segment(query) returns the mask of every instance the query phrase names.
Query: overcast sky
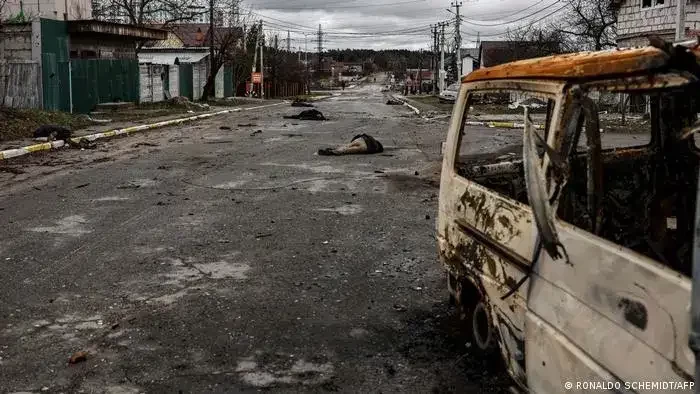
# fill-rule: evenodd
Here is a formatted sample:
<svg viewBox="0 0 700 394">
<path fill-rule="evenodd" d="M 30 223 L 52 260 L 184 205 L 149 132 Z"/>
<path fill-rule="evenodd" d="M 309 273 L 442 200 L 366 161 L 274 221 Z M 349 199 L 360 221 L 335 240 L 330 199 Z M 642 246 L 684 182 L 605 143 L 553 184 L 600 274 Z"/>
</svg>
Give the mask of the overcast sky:
<svg viewBox="0 0 700 394">
<path fill-rule="evenodd" d="M 443 21 L 451 21 L 445 30 L 448 42 L 452 41 L 455 31 L 454 14 L 447 11 L 449 7 L 454 13 L 454 7 L 450 7 L 451 0 L 244 0 L 244 7 L 249 8 L 254 19 L 262 19 L 267 31 L 279 31 L 280 46 L 286 45 L 287 30 L 291 30 L 291 46 L 303 49 L 306 44 L 311 51 L 316 49 L 316 32 L 320 23 L 324 32 L 324 49 L 335 48 L 365 48 L 378 49 L 389 48 L 426 49 L 431 45 L 430 25 Z M 463 47 L 475 46 L 477 30 L 484 40 L 500 39 L 507 29 L 516 29 L 545 17 L 563 6 L 562 0 L 463 0 L 460 12 L 465 19 L 461 27 Z M 548 18 L 560 16 L 563 12 L 557 12 Z"/>
</svg>

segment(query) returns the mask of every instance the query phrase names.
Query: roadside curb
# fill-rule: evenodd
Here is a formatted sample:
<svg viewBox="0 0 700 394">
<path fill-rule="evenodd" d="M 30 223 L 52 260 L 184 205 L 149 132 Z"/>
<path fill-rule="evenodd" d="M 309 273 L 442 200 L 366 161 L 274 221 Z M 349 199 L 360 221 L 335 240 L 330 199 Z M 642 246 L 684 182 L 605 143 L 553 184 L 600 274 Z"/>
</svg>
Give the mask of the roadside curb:
<svg viewBox="0 0 700 394">
<path fill-rule="evenodd" d="M 470 121 L 466 121 L 464 125 L 471 126 L 480 126 L 492 128 L 504 128 L 519 129 L 523 129 L 525 125 L 524 123 L 495 121 L 487 122 Z M 544 125 L 536 124 L 533 126 L 537 129 L 544 129 Z"/>
<path fill-rule="evenodd" d="M 213 112 L 181 118 L 173 119 L 145 125 L 132 126 L 121 129 L 117 129 L 78 137 L 71 138 L 71 143 L 78 144 L 83 140 L 90 141 L 124 135 L 146 130 L 150 130 L 197 120 L 204 119 L 220 115 L 265 108 L 276 106 L 289 103 L 286 100 L 278 103 L 244 108 L 236 108 Z M 32 145 L 8 150 L 0 151 L 0 160 L 3 160 L 21 156 L 40 151 L 45 151 L 60 148 L 66 146 L 66 142 L 61 140 Z"/>
<path fill-rule="evenodd" d="M 421 112 L 418 108 L 408 103 L 408 100 L 404 97 L 403 96 L 389 95 L 394 99 L 400 101 L 404 104 L 403 105 L 408 107 L 418 115 L 420 116 Z"/>
</svg>

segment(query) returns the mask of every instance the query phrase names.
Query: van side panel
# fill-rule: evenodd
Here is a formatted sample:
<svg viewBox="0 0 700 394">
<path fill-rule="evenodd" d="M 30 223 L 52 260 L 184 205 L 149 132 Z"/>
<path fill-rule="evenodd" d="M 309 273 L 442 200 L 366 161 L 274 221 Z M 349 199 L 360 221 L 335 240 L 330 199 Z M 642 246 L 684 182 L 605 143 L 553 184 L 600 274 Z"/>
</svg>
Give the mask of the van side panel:
<svg viewBox="0 0 700 394">
<path fill-rule="evenodd" d="M 597 362 L 624 381 L 683 380 L 691 379 L 694 369 L 694 357 L 688 346 L 690 280 L 650 259 L 559 221 L 558 229 L 561 241 L 570 257 L 570 263 L 560 260 L 554 261 L 544 252 L 535 267 L 528 297 L 528 309 L 558 330 Z"/>
<path fill-rule="evenodd" d="M 525 320 L 527 334 L 526 345 L 527 350 L 526 363 L 529 376 L 537 377 L 528 381 L 529 391 L 538 394 L 583 393 L 599 392 L 599 390 L 592 390 L 581 384 L 576 383 L 593 382 L 616 382 L 615 378 L 563 335 L 556 329 L 533 313 L 527 312 Z M 566 382 L 571 382 L 571 388 L 567 389 Z"/>
</svg>

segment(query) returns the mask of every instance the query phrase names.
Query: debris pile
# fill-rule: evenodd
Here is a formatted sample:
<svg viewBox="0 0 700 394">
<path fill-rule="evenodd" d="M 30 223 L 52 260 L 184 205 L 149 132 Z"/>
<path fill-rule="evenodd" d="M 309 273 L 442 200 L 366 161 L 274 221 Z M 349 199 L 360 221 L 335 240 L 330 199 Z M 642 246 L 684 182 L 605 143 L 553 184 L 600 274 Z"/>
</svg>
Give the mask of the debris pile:
<svg viewBox="0 0 700 394">
<path fill-rule="evenodd" d="M 391 98 L 385 103 L 388 105 L 403 105 L 403 102 L 399 100 Z"/>
<path fill-rule="evenodd" d="M 207 110 L 210 108 L 208 104 L 203 104 L 197 103 L 190 101 L 187 97 L 181 96 L 177 96 L 172 98 L 168 101 L 170 105 L 184 107 L 188 109 L 193 108 L 203 110 Z"/>
<path fill-rule="evenodd" d="M 313 107 L 315 106 L 311 103 L 297 98 L 297 99 L 294 100 L 291 105 L 293 107 Z"/>
</svg>

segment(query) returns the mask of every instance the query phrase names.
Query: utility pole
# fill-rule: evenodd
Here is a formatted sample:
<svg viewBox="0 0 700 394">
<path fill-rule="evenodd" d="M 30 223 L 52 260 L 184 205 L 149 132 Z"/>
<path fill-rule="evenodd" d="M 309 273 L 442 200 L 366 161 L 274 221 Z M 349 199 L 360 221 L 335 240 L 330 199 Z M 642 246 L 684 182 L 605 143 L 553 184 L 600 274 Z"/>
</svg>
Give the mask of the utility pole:
<svg viewBox="0 0 700 394">
<path fill-rule="evenodd" d="M 288 29 L 287 36 L 287 52 L 291 52 L 291 43 L 290 32 Z"/>
<path fill-rule="evenodd" d="M 214 37 L 215 33 L 214 28 L 214 8 L 215 0 L 209 0 L 209 35 L 210 57 L 210 71 L 215 81 L 215 60 L 214 41 Z M 211 90 L 215 93 L 215 88 Z"/>
<path fill-rule="evenodd" d="M 318 72 L 322 71 L 321 70 L 321 57 L 323 48 L 322 43 L 322 34 L 323 36 L 321 24 L 319 24 L 319 26 L 317 36 L 317 42 L 318 62 Z"/>
<path fill-rule="evenodd" d="M 261 75 L 260 82 L 260 97 L 264 99 L 264 66 L 263 57 L 265 42 L 264 44 L 263 23 L 262 18 L 260 21 L 260 32 L 259 37 L 261 41 L 260 46 L 260 77 Z"/>
<path fill-rule="evenodd" d="M 686 15 L 685 10 L 686 4 L 686 0 L 676 0 L 677 4 L 676 26 L 676 30 L 675 41 L 682 41 L 685 37 L 685 23 Z"/>
<path fill-rule="evenodd" d="M 440 92 L 444 91 L 445 85 L 444 87 L 445 77 L 444 52 L 445 46 L 445 23 L 441 23 L 440 52 L 440 69 L 439 74 Z"/>
<path fill-rule="evenodd" d="M 252 96 L 254 89 L 254 83 L 252 79 L 254 73 L 255 73 L 257 62 L 258 48 L 261 40 L 260 39 L 261 30 L 259 29 L 258 28 L 257 35 L 257 36 L 255 40 L 254 57 L 252 64 L 251 75 L 251 89 L 250 93 Z M 262 20 L 260 20 L 260 26 L 262 26 Z"/>
<path fill-rule="evenodd" d="M 438 64 L 437 60 L 438 40 L 438 25 L 434 25 L 432 33 L 433 35 L 433 43 L 431 60 L 431 68 L 433 72 L 433 77 L 432 90 L 433 94 L 437 94 L 437 82 Z"/>
<path fill-rule="evenodd" d="M 460 8 L 462 5 L 462 1 L 453 1 L 450 6 L 456 8 L 455 27 L 455 34 L 456 50 L 455 52 L 457 60 L 457 69 L 458 73 L 457 77 L 458 81 L 462 75 L 462 70 L 461 47 L 461 27 Z"/>
</svg>

